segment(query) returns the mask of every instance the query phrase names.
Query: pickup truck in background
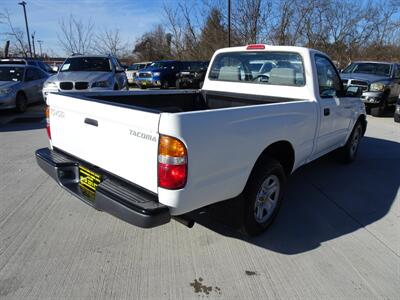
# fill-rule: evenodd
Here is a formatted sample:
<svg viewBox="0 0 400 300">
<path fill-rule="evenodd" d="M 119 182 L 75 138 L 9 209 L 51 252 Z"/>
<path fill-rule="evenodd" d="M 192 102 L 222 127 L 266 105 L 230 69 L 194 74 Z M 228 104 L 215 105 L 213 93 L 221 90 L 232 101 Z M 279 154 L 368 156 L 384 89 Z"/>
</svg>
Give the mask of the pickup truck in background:
<svg viewBox="0 0 400 300">
<path fill-rule="evenodd" d="M 169 222 L 171 217 L 190 224 L 187 213 L 224 200 L 235 199 L 241 204 L 236 216 L 241 224 L 241 231 L 250 235 L 260 234 L 271 224 L 280 207 L 287 177 L 301 166 L 334 150 L 338 150 L 344 162 L 351 162 L 355 159 L 359 144 L 367 125 L 365 107 L 360 99 L 361 89 L 356 87 L 344 88 L 338 72 L 329 57 L 318 51 L 305 48 L 258 44 L 217 50 L 212 59 L 201 91 L 183 90 L 111 92 L 71 94 L 53 93 L 48 95 L 47 131 L 51 147 L 36 150 L 37 162 L 60 186 L 96 209 L 107 212 L 129 223 L 142 227 L 153 227 Z M 252 62 L 268 64 L 268 68 L 252 68 Z"/>
<path fill-rule="evenodd" d="M 400 63 L 365 61 L 355 61 L 348 65 L 341 73 L 342 82 L 346 86 L 354 86 L 362 88 L 363 92 L 361 98 L 366 106 L 367 112 L 376 117 L 383 116 L 388 107 L 396 105 L 397 98 L 400 93 Z"/>
</svg>

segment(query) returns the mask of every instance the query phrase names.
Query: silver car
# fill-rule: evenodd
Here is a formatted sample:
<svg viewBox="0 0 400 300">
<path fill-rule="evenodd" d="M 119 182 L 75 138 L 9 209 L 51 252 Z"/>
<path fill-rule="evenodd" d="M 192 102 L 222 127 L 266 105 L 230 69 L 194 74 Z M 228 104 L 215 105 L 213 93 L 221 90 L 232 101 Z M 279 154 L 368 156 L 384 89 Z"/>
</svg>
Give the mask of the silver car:
<svg viewBox="0 0 400 300">
<path fill-rule="evenodd" d="M 45 83 L 43 90 L 44 98 L 50 92 L 56 92 L 60 91 L 65 92 L 80 92 L 91 91 L 128 89 L 128 82 L 124 70 L 116 58 L 112 56 L 91 56 L 75 55 L 66 59 L 57 74 L 50 77 Z"/>
<path fill-rule="evenodd" d="M 16 109 L 17 112 L 24 112 L 29 104 L 36 102 L 43 101 L 42 92 L 42 88 L 45 81 L 49 76 L 48 74 L 37 67 L 19 64 L 0 64 L 0 109 Z"/>
</svg>

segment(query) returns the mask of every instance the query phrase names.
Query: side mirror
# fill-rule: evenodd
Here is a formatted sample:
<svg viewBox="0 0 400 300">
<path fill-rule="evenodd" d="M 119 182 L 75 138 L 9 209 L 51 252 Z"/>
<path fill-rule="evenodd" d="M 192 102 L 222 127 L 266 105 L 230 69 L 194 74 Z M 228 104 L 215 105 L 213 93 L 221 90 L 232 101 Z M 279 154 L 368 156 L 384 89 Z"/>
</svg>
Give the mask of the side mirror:
<svg viewBox="0 0 400 300">
<path fill-rule="evenodd" d="M 363 91 L 361 87 L 353 86 L 348 86 L 345 91 L 345 97 L 361 97 Z"/>
</svg>

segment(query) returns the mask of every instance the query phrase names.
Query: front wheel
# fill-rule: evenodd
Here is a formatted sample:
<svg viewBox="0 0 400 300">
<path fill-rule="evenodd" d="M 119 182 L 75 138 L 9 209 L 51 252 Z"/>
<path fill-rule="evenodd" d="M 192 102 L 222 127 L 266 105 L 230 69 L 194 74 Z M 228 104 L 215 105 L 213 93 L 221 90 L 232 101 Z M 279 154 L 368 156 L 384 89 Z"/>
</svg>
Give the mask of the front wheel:
<svg viewBox="0 0 400 300">
<path fill-rule="evenodd" d="M 244 213 L 241 226 L 241 231 L 245 234 L 252 236 L 258 235 L 265 231 L 273 221 L 276 216 L 281 205 L 283 192 L 285 187 L 286 177 L 282 165 L 274 159 L 270 158 L 263 163 L 259 165 L 255 171 L 253 171 L 244 192 Z"/>
<path fill-rule="evenodd" d="M 378 107 L 372 107 L 370 111 L 372 116 L 376 117 L 380 117 L 383 116 L 387 108 L 387 104 L 386 100 L 382 100 L 382 101 Z"/>
<path fill-rule="evenodd" d="M 361 122 L 357 122 L 353 129 L 353 130 L 348 139 L 348 140 L 345 145 L 340 150 L 341 154 L 341 158 L 344 163 L 350 163 L 354 161 L 356 157 L 361 139 L 363 135 L 363 131 L 362 127 Z"/>
<path fill-rule="evenodd" d="M 28 104 L 27 98 L 26 98 L 25 94 L 21 93 L 18 93 L 16 99 L 16 112 L 21 113 L 25 112 L 27 108 Z"/>
</svg>

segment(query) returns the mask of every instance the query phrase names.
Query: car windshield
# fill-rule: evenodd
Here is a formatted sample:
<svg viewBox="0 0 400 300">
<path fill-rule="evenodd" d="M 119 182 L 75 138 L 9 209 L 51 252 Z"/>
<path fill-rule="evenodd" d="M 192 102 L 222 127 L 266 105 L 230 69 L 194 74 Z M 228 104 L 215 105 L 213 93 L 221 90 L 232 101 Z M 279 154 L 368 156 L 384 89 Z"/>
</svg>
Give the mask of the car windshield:
<svg viewBox="0 0 400 300">
<path fill-rule="evenodd" d="M 73 57 L 66 60 L 61 68 L 60 72 L 86 71 L 93 72 L 111 72 L 111 68 L 110 63 L 108 58 L 104 57 Z"/>
<path fill-rule="evenodd" d="M 157 69 L 165 69 L 171 66 L 172 66 L 172 62 L 155 62 L 151 64 L 150 67 Z"/>
<path fill-rule="evenodd" d="M 140 70 L 146 67 L 146 65 L 144 64 L 135 64 L 129 67 L 128 68 L 129 71 L 136 70 Z"/>
<path fill-rule="evenodd" d="M 0 81 L 13 81 L 17 82 L 18 81 L 22 81 L 24 72 L 24 68 L 20 67 L 14 67 L 0 66 Z"/>
<path fill-rule="evenodd" d="M 359 73 L 372 74 L 377 75 L 390 76 L 391 72 L 391 66 L 390 64 L 382 63 L 351 63 L 350 65 L 345 68 L 342 72 L 343 73 Z"/>
<path fill-rule="evenodd" d="M 285 52 L 274 52 L 270 51 L 256 52 L 231 52 L 218 54 L 213 62 L 209 76 L 211 80 L 225 81 L 244 82 L 260 84 L 295 86 L 303 86 L 305 83 L 304 68 L 302 59 L 299 53 Z"/>
</svg>

